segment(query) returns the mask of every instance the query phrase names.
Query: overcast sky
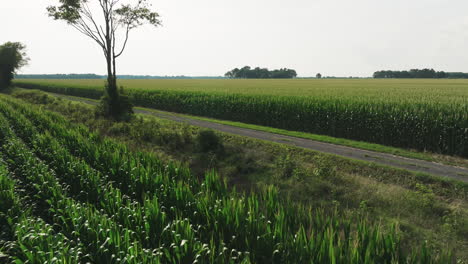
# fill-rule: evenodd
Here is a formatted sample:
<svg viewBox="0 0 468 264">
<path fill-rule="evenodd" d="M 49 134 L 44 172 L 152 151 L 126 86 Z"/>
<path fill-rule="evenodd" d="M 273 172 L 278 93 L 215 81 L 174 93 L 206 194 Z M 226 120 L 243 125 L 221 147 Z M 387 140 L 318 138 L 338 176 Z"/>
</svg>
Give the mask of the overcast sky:
<svg viewBox="0 0 468 264">
<path fill-rule="evenodd" d="M 169 75 L 222 75 L 232 68 L 246 65 L 273 68 L 286 67 L 296 69 L 300 76 L 311 76 L 319 72 L 328 76 L 370 76 L 374 71 L 384 69 L 404 69 L 428 67 L 439 70 L 468 72 L 468 0 L 233 0 L 149 0 L 160 14 L 164 25 L 159 28 L 146 26 L 133 31 L 126 51 L 118 62 L 118 74 Z M 105 73 L 105 61 L 97 45 L 89 39 L 64 23 L 50 19 L 46 14 L 46 6 L 59 2 L 55 0 L 1 0 L 0 11 L 0 43 L 8 41 L 20 41 L 27 45 L 31 62 L 20 73 Z"/>
</svg>

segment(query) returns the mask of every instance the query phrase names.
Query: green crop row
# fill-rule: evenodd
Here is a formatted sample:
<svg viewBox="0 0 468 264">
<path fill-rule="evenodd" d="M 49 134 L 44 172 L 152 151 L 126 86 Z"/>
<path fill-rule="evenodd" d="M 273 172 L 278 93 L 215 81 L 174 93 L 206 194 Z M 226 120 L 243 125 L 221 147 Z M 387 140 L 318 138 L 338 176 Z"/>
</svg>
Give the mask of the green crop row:
<svg viewBox="0 0 468 264">
<path fill-rule="evenodd" d="M 342 97 L 338 95 L 292 96 L 251 93 L 244 94 L 195 91 L 146 89 L 130 88 L 125 90 L 136 106 L 153 108 L 168 111 L 261 125 L 290 130 L 307 132 L 335 137 L 369 142 L 392 146 L 459 156 L 468 157 L 468 100 L 463 96 L 455 98 L 445 94 L 439 95 L 421 94 L 423 99 L 406 98 L 408 92 L 391 96 L 388 101 L 376 95 L 368 98 L 364 93 L 360 99 L 358 95 L 350 96 L 348 91 L 342 90 L 348 95 Z M 99 99 L 104 91 L 98 86 L 73 84 L 73 82 L 61 85 L 57 85 L 53 82 L 31 82 L 17 81 L 17 85 L 24 88 L 40 89 L 45 91 L 95 99 Z"/>
<path fill-rule="evenodd" d="M 34 263 L 52 263 L 56 262 L 65 263 L 74 263 L 78 262 L 78 256 L 81 248 L 71 242 L 61 233 L 55 232 L 51 225 L 47 224 L 43 219 L 32 216 L 32 210 L 25 208 L 26 196 L 24 192 L 17 194 L 17 182 L 11 178 L 4 163 L 0 158 L 0 224 L 2 227 L 2 234 L 0 237 L 0 252 L 4 250 L 14 254 L 15 258 Z M 6 254 L 0 257 L 0 263 L 7 263 L 10 259 Z"/>
<path fill-rule="evenodd" d="M 71 242 L 83 250 L 77 253 L 81 262 L 108 263 L 118 263 L 117 259 L 124 260 L 128 263 L 157 263 L 152 254 L 147 254 L 142 250 L 141 243 L 135 240 L 133 232 L 115 223 L 111 217 L 96 209 L 91 205 L 78 202 L 68 196 L 66 186 L 61 185 L 55 174 L 45 163 L 41 161 L 9 130 L 8 121 L 1 118 L 1 132 L 2 151 L 6 157 L 9 168 L 13 174 L 18 176 L 23 183 L 21 187 L 27 190 L 34 197 L 39 216 L 55 226 L 60 228 L 60 232 L 66 236 Z M 49 252 L 36 252 L 32 250 L 33 254 L 45 255 Z M 33 263 L 43 263 L 38 259 L 34 259 Z M 21 257 L 13 255 L 13 258 Z"/>
<path fill-rule="evenodd" d="M 0 162 L 0 222 L 4 218 L 13 231 L 0 246 L 1 252 L 6 252 L 10 261 L 36 263 L 54 262 L 83 263 L 313 263 L 446 263 L 451 261 L 450 253 L 441 253 L 423 246 L 419 249 L 408 250 L 403 248 L 396 228 L 385 230 L 361 217 L 348 218 L 338 213 L 296 205 L 279 198 L 275 189 L 271 188 L 247 195 L 229 189 L 226 184 L 216 173 L 208 172 L 202 180 L 194 177 L 188 169 L 165 164 L 149 153 L 129 151 L 126 146 L 112 140 L 102 138 L 82 127 L 72 124 L 59 115 L 44 111 L 2 96 L 0 100 L 0 156 L 5 162 Z M 15 225 L 12 220 L 16 217 L 24 220 Z"/>
</svg>

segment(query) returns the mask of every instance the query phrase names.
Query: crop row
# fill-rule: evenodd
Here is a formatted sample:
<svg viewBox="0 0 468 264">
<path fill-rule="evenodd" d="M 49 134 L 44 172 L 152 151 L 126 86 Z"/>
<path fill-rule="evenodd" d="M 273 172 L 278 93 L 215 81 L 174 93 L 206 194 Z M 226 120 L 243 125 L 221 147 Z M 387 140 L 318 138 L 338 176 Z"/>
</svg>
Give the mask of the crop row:
<svg viewBox="0 0 468 264">
<path fill-rule="evenodd" d="M 398 147 L 415 149 L 460 156 L 468 157 L 468 104 L 457 101 L 452 104 L 438 102 L 437 99 L 424 101 L 409 101 L 402 97 L 399 103 L 395 98 L 391 101 L 379 100 L 360 100 L 347 97 L 312 97 L 230 94 L 199 92 L 170 91 L 132 88 L 125 90 L 135 105 L 169 111 L 242 122 L 292 130 L 301 131 Z M 85 86 L 64 86 L 18 82 L 19 86 L 26 88 L 39 89 L 50 92 L 99 99 L 103 93 L 102 88 Z"/>
<path fill-rule="evenodd" d="M 75 244 L 67 239 L 62 233 L 55 232 L 52 227 L 39 217 L 33 217 L 31 209 L 25 209 L 26 202 L 25 193 L 18 194 L 17 183 L 11 176 L 6 167 L 6 165 L 0 158 L 0 224 L 2 227 L 2 234 L 0 238 L 0 246 L 14 254 L 16 258 L 33 263 L 51 263 L 55 262 L 70 263 L 76 263 L 78 260 L 78 255 L 81 250 L 80 246 Z M 6 255 L 0 257 L 0 261 L 5 264 L 8 259 Z"/>
<path fill-rule="evenodd" d="M 0 185 L 2 197 L 0 221 L 6 220 L 15 234 L 8 236 L 5 248 L 12 259 L 41 263 L 45 260 L 68 256 L 69 262 L 120 263 L 229 263 L 306 263 L 373 263 L 447 261 L 445 254 L 440 256 L 424 247 L 411 253 L 403 250 L 395 230 L 384 231 L 377 225 L 370 224 L 365 218 L 347 219 L 336 212 L 329 213 L 291 204 L 279 199 L 275 189 L 271 188 L 249 195 L 240 194 L 229 189 L 216 173 L 208 173 L 200 180 L 190 174 L 189 170 L 162 163 L 153 155 L 142 152 L 131 152 L 123 145 L 108 139 L 103 139 L 82 127 L 71 124 L 58 115 L 32 108 L 16 101 L 1 97 L 0 102 L 0 156 L 6 163 L 0 162 Z M 26 241 L 35 245 L 21 246 L 27 235 L 24 230 L 40 233 L 40 239 Z M 28 219 L 17 226 L 10 220 L 16 217 Z M 25 205 L 31 210 L 18 210 Z M 19 199 L 25 191 L 27 199 Z"/>
</svg>

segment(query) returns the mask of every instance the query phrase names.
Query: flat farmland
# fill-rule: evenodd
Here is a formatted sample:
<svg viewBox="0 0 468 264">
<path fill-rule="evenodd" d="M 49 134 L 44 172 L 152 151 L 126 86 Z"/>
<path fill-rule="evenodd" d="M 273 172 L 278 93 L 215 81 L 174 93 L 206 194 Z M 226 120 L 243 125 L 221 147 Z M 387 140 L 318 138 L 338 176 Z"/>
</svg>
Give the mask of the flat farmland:
<svg viewBox="0 0 468 264">
<path fill-rule="evenodd" d="M 0 198 L 0 221 L 3 230 L 0 236 L 0 263 L 224 263 L 450 263 L 455 256 L 449 248 L 434 249 L 423 242 L 417 242 L 409 249 L 397 223 L 383 225 L 381 220 L 373 220 L 362 211 L 354 213 L 338 211 L 337 206 L 315 208 L 283 198 L 277 188 L 271 185 L 248 192 L 238 192 L 228 186 L 227 181 L 212 170 L 204 173 L 202 177 L 194 177 L 189 168 L 162 160 L 152 153 L 132 149 L 126 144 L 108 137 L 103 137 L 55 112 L 47 111 L 43 107 L 23 102 L 1 94 L 0 99 Z M 315 179 L 336 177 L 321 172 Z M 94 118 L 91 109 L 87 116 Z"/>
<path fill-rule="evenodd" d="M 311 79 L 278 80 L 216 79 L 212 80 L 204 79 L 181 79 L 173 80 L 167 79 L 135 80 L 121 79 L 118 84 L 125 88 L 132 89 L 153 90 L 183 92 L 195 92 L 227 94 L 279 96 L 314 97 L 363 101 L 363 100 L 390 101 L 400 102 L 405 101 L 417 102 L 460 103 L 466 104 L 468 100 L 468 80 L 458 80 L 422 79 L 414 80 L 391 79 L 387 80 L 377 79 L 325 79 L 319 80 Z M 78 87 L 103 89 L 104 80 L 87 80 L 18 80 L 17 83 L 26 83 L 64 87 Z"/>
<path fill-rule="evenodd" d="M 261 125 L 291 130 L 307 132 L 392 146 L 468 157 L 468 80 L 415 79 L 411 80 L 395 79 L 387 80 L 365 79 L 324 79 L 264 80 L 211 80 L 189 79 L 187 80 L 119 80 L 119 85 L 123 86 L 135 105 L 163 110 Z M 53 92 L 97 99 L 103 94 L 104 80 L 19 80 L 15 83 L 22 88 L 33 88 Z"/>
</svg>

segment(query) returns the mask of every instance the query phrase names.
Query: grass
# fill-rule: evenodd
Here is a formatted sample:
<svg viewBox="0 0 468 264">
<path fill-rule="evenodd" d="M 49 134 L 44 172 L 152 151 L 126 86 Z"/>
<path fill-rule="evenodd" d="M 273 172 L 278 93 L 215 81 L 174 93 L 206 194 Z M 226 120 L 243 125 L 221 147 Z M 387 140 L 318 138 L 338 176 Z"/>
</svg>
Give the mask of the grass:
<svg viewBox="0 0 468 264">
<path fill-rule="evenodd" d="M 203 152 L 197 146 L 198 128 L 152 117 L 141 116 L 128 123 L 114 123 L 94 117 L 93 108 L 83 104 L 62 100 L 36 92 L 23 92 L 23 99 L 40 105 L 45 109 L 60 112 L 74 123 L 83 124 L 104 136 L 111 137 L 125 143 L 130 149 L 155 153 L 163 160 L 186 164 L 197 178 L 203 179 L 204 171 L 215 169 L 235 188 L 249 192 L 256 192 L 272 185 L 278 188 L 279 197 L 287 197 L 295 203 L 331 210 L 337 210 L 346 215 L 368 215 L 372 222 L 381 222 L 383 230 L 390 230 L 392 225 L 398 224 L 403 244 L 410 248 L 415 248 L 427 239 L 429 246 L 439 249 L 449 248 L 455 251 L 460 260 L 466 260 L 466 246 L 468 210 L 466 201 L 468 186 L 460 182 L 442 180 L 422 174 L 416 174 L 401 170 L 350 160 L 293 147 L 285 147 L 280 144 L 269 143 L 226 134 L 218 133 L 223 145 L 222 150 Z"/>
</svg>

